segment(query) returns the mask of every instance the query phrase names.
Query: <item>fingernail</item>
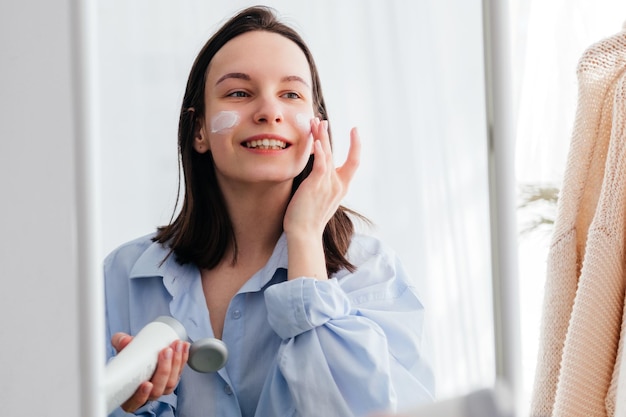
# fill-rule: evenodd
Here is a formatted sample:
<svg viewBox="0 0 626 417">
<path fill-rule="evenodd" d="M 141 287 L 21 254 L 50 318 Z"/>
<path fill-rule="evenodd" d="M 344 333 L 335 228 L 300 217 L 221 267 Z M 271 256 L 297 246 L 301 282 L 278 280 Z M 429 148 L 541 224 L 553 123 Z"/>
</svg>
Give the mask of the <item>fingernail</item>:
<svg viewBox="0 0 626 417">
<path fill-rule="evenodd" d="M 171 348 L 167 348 L 165 352 L 165 359 L 171 359 L 173 352 Z"/>
<path fill-rule="evenodd" d="M 113 341 L 113 345 L 117 346 L 118 345 L 126 338 L 126 335 L 121 334 L 116 336 L 116 340 Z"/>
<path fill-rule="evenodd" d="M 178 353 L 183 351 L 183 348 L 184 342 L 180 341 L 178 343 L 177 341 L 176 348 L 176 352 Z"/>
</svg>

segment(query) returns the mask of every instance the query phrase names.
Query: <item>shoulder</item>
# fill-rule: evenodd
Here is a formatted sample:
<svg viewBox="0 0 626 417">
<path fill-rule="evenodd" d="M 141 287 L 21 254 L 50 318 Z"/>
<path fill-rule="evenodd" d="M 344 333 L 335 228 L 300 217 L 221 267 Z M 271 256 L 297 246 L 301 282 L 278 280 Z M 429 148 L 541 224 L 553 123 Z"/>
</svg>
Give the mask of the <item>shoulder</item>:
<svg viewBox="0 0 626 417">
<path fill-rule="evenodd" d="M 152 240 L 155 234 L 151 233 L 127 242 L 119 246 L 106 256 L 103 263 L 105 272 L 114 269 L 119 270 L 123 270 L 129 273 L 138 260 L 150 254 L 155 260 L 160 256 L 159 262 L 163 260 L 167 254 L 167 249 L 160 244 Z"/>
<path fill-rule="evenodd" d="M 109 340 L 114 333 L 119 332 L 134 334 L 146 323 L 155 317 L 165 312 L 170 299 L 163 290 L 163 278 L 166 270 L 163 266 L 163 262 L 168 252 L 167 248 L 157 242 L 152 241 L 154 234 L 149 234 L 124 243 L 112 251 L 105 259 L 103 263 L 104 293 L 107 332 Z M 112 356 L 115 352 L 112 346 L 108 345 L 108 355 Z M 140 302 L 145 299 L 150 299 L 150 303 Z M 135 279 L 137 278 L 156 278 L 154 279 Z"/>
<path fill-rule="evenodd" d="M 379 262 L 389 263 L 393 264 L 397 262 L 397 255 L 393 249 L 379 238 L 371 234 L 355 233 L 352 238 L 347 254 L 347 257 L 350 262 L 358 268 L 360 266 L 372 262 L 375 258 Z"/>
<path fill-rule="evenodd" d="M 411 283 L 395 251 L 376 236 L 358 233 L 353 236 L 347 255 L 348 259 L 357 269 L 353 272 L 342 270 L 334 275 L 343 289 L 348 293 L 359 293 L 366 291 L 371 294 L 384 294 L 384 298 L 395 297 L 412 287 Z"/>
</svg>

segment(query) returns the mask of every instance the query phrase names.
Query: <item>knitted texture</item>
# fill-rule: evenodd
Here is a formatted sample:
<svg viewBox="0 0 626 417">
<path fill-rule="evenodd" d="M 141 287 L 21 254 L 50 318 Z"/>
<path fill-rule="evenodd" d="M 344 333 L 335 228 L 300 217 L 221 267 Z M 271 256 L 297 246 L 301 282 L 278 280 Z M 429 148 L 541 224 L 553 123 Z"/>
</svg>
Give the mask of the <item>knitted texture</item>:
<svg viewBox="0 0 626 417">
<path fill-rule="evenodd" d="M 625 99 L 623 74 L 626 67 L 626 30 L 591 46 L 584 52 L 577 66 L 578 99 L 576 116 L 551 244 L 549 249 L 537 365 L 530 412 L 533 417 L 598 417 L 613 416 L 619 368 L 618 354 L 624 299 L 624 242 L 626 235 L 626 154 L 626 138 L 624 131 Z"/>
<path fill-rule="evenodd" d="M 626 375 L 620 372 L 623 367 L 623 357 L 626 329 L 626 322 L 623 317 L 626 312 L 624 308 L 626 284 L 625 276 L 626 265 L 624 261 L 626 241 L 626 202 L 626 186 L 624 182 L 626 178 L 626 71 L 620 79 L 616 88 L 614 104 L 612 134 L 611 132 L 612 141 L 609 154 L 612 165 L 610 170 L 615 172 L 611 189 L 607 189 L 607 193 L 615 193 L 615 200 L 619 205 L 620 211 L 612 214 L 615 219 L 616 234 L 622 234 L 614 238 L 620 242 L 615 249 L 619 248 L 621 257 L 617 259 L 619 263 L 618 267 L 622 278 L 619 282 L 615 283 L 616 289 L 621 292 L 621 314 L 620 321 L 621 329 L 619 337 L 619 342 L 615 365 L 611 382 L 606 398 L 607 415 L 612 416 L 617 415 L 624 416 L 626 411 L 622 405 L 619 411 L 616 407 L 616 396 L 622 396 L 622 404 L 626 395 L 626 385 L 619 383 Z"/>
</svg>

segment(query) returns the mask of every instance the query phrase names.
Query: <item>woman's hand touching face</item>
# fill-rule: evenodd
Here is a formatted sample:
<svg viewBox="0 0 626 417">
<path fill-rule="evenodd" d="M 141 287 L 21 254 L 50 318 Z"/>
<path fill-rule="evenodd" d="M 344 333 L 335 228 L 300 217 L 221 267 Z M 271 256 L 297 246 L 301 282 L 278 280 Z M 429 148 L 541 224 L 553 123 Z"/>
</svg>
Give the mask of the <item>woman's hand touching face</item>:
<svg viewBox="0 0 626 417">
<path fill-rule="evenodd" d="M 350 146 L 346 161 L 339 167 L 334 166 L 333 158 L 328 131 L 328 122 L 316 118 L 310 122 L 313 141 L 314 162 L 312 172 L 301 184 L 291 200 L 285 215 L 283 224 L 286 235 L 302 234 L 321 238 L 324 228 L 339 206 L 346 194 L 353 177 L 359 164 L 361 145 L 357 129 L 353 128 L 350 134 Z"/>
<path fill-rule="evenodd" d="M 311 123 L 312 136 L 314 141 L 313 146 L 314 160 L 312 172 L 300 185 L 288 205 L 283 221 L 283 226 L 287 239 L 289 256 L 288 267 L 288 280 L 300 277 L 308 277 L 321 280 L 328 279 L 323 242 L 323 232 L 328 222 L 334 214 L 348 190 L 351 181 L 359 164 L 360 152 L 360 141 L 356 128 L 351 129 L 351 142 L 347 158 L 344 164 L 338 168 L 334 166 L 328 131 L 328 123 L 315 118 Z"/>
</svg>

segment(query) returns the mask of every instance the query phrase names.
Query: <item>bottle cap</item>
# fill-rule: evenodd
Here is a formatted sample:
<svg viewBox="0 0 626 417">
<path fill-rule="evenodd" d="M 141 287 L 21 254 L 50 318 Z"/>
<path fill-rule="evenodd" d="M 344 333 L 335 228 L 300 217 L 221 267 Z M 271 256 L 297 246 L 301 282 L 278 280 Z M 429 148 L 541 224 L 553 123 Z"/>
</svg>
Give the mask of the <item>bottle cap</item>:
<svg viewBox="0 0 626 417">
<path fill-rule="evenodd" d="M 192 343 L 189 352 L 188 364 L 194 371 L 205 373 L 214 372 L 222 368 L 225 364 L 228 358 L 228 351 L 225 343 L 219 339 L 213 338 L 203 338 Z"/>
</svg>

